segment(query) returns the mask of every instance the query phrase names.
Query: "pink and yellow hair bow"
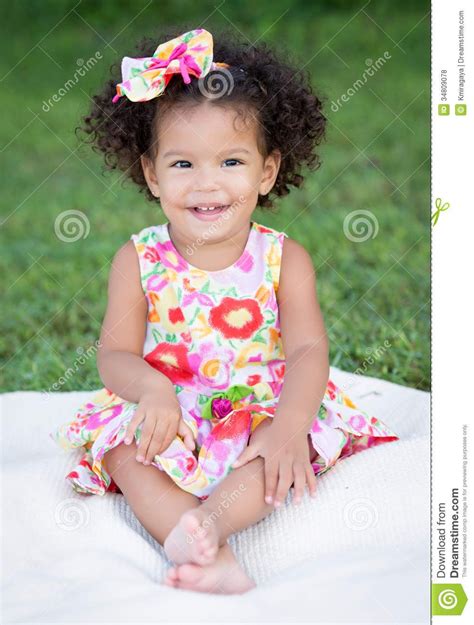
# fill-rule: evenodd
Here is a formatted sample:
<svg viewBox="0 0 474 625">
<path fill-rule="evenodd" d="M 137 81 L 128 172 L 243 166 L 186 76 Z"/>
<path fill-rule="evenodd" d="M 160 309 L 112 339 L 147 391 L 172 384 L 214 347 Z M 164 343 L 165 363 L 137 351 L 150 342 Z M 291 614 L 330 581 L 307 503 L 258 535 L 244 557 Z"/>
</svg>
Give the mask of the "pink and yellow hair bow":
<svg viewBox="0 0 474 625">
<path fill-rule="evenodd" d="M 227 63 L 213 63 L 213 44 L 212 35 L 206 30 L 200 28 L 185 33 L 171 40 L 159 45 L 152 57 L 133 58 L 123 57 L 121 66 L 122 76 L 122 82 L 116 85 L 117 92 L 113 99 L 114 103 L 123 95 L 133 102 L 147 101 L 161 95 L 165 89 L 173 74 L 181 74 L 186 85 L 191 82 L 190 74 L 199 78 L 203 78 L 211 71 L 220 67 L 229 68 Z"/>
</svg>

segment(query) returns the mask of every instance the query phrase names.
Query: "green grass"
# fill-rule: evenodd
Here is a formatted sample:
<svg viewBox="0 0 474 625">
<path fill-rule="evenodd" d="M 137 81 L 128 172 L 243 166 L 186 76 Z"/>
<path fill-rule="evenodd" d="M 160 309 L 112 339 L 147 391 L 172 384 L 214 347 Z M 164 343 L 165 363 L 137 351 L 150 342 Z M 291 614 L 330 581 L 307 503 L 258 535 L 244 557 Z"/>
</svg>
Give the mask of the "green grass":
<svg viewBox="0 0 474 625">
<path fill-rule="evenodd" d="M 187 2 L 165 14 L 167 20 L 185 14 L 189 23 L 212 29 L 232 23 L 252 41 L 260 37 L 276 45 L 281 41 L 306 63 L 316 87 L 327 97 L 328 139 L 321 147 L 323 166 L 308 176 L 305 186 L 281 201 L 276 215 L 256 211 L 255 220 L 282 230 L 305 245 L 312 255 L 317 271 L 319 297 L 331 343 L 331 364 L 348 371 L 363 370 L 368 375 L 423 389 L 429 389 L 430 353 L 429 104 L 429 7 L 392 11 L 372 2 L 363 10 L 380 25 L 376 26 L 353 2 L 334 11 L 312 9 L 309 3 L 298 2 L 274 24 L 289 6 L 269 1 L 255 18 L 249 2 L 244 11 L 226 3 L 205 22 L 215 5 L 207 1 L 195 6 Z M 111 258 L 120 245 L 145 226 L 165 221 L 162 213 L 131 186 L 120 184 L 119 175 L 101 175 L 101 160 L 84 146 L 78 150 L 74 129 L 88 105 L 88 97 L 103 80 L 116 53 L 104 44 L 123 31 L 111 44 L 121 55 L 140 33 L 153 34 L 149 24 L 160 15 L 160 5 L 153 3 L 127 26 L 140 7 L 126 3 L 101 3 L 103 14 L 90 3 L 79 4 L 76 11 L 90 23 L 94 31 L 72 11 L 33 51 L 29 51 L 75 3 L 57 3 L 55 13 L 38 12 L 34 1 L 29 18 L 11 13 L 9 47 L 2 44 L 0 67 L 2 77 L 15 67 L 3 82 L 1 132 L 3 184 L 0 207 L 5 222 L 2 229 L 2 273 L 5 278 L 0 346 L 3 363 L 2 390 L 47 390 L 98 339 L 106 302 L 107 279 Z M 55 236 L 54 221 L 61 212 L 76 209 L 85 213 L 90 223 L 89 236 L 74 243 L 64 243 Z M 87 59 L 100 49 L 105 58 L 46 114 L 41 107 L 75 72 L 78 58 Z M 378 234 L 362 242 L 351 241 L 344 233 L 344 219 L 352 210 L 369 210 L 377 220 Z M 336 113 L 330 110 L 330 102 L 338 98 L 364 73 L 366 59 L 382 56 L 386 49 L 393 58 Z M 60 387 L 62 391 L 102 387 L 92 356 Z M 379 358 L 367 360 L 386 340 L 389 346 Z M 393 44 L 401 39 L 402 50 Z"/>
</svg>

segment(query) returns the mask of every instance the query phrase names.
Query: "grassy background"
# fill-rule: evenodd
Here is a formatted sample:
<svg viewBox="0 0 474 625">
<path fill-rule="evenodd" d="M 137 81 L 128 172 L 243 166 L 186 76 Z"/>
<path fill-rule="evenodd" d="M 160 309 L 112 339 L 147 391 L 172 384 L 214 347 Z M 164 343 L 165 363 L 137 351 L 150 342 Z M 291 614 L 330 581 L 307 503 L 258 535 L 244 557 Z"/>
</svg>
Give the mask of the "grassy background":
<svg viewBox="0 0 474 625">
<path fill-rule="evenodd" d="M 429 293 L 430 249 L 429 208 L 430 161 L 429 4 L 366 2 L 283 2 L 277 0 L 257 2 L 178 2 L 168 6 L 154 0 L 88 2 L 84 0 L 47 2 L 12 2 L 3 21 L 11 35 L 0 42 L 1 104 L 0 138 L 4 183 L 0 201 L 2 220 L 3 327 L 0 336 L 2 362 L 2 390 L 46 390 L 77 363 L 78 356 L 97 341 L 105 308 L 108 273 L 113 253 L 135 232 L 148 225 L 164 222 L 164 215 L 130 185 L 122 185 L 118 175 L 101 173 L 101 159 L 78 142 L 73 130 L 89 106 L 89 97 L 106 77 L 111 62 L 129 52 L 137 36 L 153 34 L 153 23 L 181 21 L 208 29 L 235 28 L 249 41 L 263 40 L 292 49 L 311 72 L 316 89 L 327 99 L 328 140 L 321 148 L 323 167 L 309 176 L 304 187 L 280 201 L 278 215 L 255 212 L 255 220 L 284 231 L 307 247 L 317 268 L 319 297 L 331 343 L 331 365 L 423 389 L 429 389 L 430 366 Z M 89 235 L 71 245 L 55 236 L 54 221 L 61 212 L 73 209 L 85 212 L 90 223 Z M 364 242 L 354 242 L 344 234 L 344 219 L 354 210 L 369 210 L 377 221 L 378 233 Z M 387 50 L 392 58 L 337 113 L 329 105 L 362 77 L 368 59 L 376 60 Z M 104 58 L 46 113 L 42 105 L 76 72 L 79 58 L 86 60 L 100 50 Z M 102 386 L 92 356 L 61 386 L 61 390 L 94 389 Z"/>
</svg>

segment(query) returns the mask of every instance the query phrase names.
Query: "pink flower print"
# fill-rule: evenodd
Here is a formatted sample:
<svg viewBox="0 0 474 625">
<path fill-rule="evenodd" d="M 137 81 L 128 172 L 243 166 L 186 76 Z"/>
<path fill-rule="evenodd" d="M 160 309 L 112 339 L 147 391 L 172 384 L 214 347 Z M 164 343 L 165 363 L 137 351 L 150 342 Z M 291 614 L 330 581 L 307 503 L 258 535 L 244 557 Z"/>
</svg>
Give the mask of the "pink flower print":
<svg viewBox="0 0 474 625">
<path fill-rule="evenodd" d="M 183 297 L 182 306 L 185 307 L 192 303 L 195 298 L 201 305 L 206 306 L 212 308 L 214 304 L 213 300 L 206 294 L 195 291 L 190 294 Z"/>
<path fill-rule="evenodd" d="M 178 272 L 187 271 L 189 267 L 188 263 L 180 256 L 178 256 L 177 251 L 171 241 L 164 242 L 157 242 L 156 246 L 160 255 L 161 260 L 166 264 Z"/>
<path fill-rule="evenodd" d="M 211 408 L 212 412 L 216 418 L 221 419 L 225 417 L 233 410 L 232 406 L 232 402 L 227 398 L 215 398 L 212 402 L 212 406 Z"/>
<path fill-rule="evenodd" d="M 96 484 L 94 485 L 102 486 L 104 485 L 103 482 L 97 475 L 93 474 L 91 476 L 90 474 L 90 479 L 91 483 Z"/>
<path fill-rule="evenodd" d="M 318 417 L 316 417 L 313 422 L 311 426 L 310 431 L 314 433 L 321 432 L 323 431 Z"/>
<path fill-rule="evenodd" d="M 229 447 L 228 443 L 221 441 L 214 441 L 211 446 L 211 453 L 213 458 L 219 463 L 225 463 L 229 455 Z"/>
<path fill-rule="evenodd" d="M 123 409 L 123 405 L 117 405 L 103 410 L 95 413 L 91 415 L 86 425 L 86 430 L 94 430 L 99 427 L 104 425 L 121 413 Z"/>
<path fill-rule="evenodd" d="M 227 389 L 230 383 L 231 369 L 234 358 L 234 354 L 231 350 L 219 347 L 208 341 L 200 344 L 197 353 L 190 354 L 188 358 L 193 371 L 198 371 L 199 379 L 202 384 L 209 388 L 216 389 Z"/>
<path fill-rule="evenodd" d="M 358 414 L 357 415 L 353 415 L 348 421 L 349 425 L 351 425 L 354 429 L 358 430 L 362 430 L 366 424 L 366 420 L 362 415 Z"/>
<path fill-rule="evenodd" d="M 237 261 L 236 266 L 240 268 L 243 272 L 248 273 L 251 271 L 254 265 L 254 258 L 250 252 L 246 250 L 240 259 Z"/>
<path fill-rule="evenodd" d="M 149 277 L 147 281 L 146 286 L 147 291 L 152 292 L 158 293 L 166 287 L 168 286 L 168 278 L 163 278 L 163 276 L 157 274 L 153 274 L 153 275 Z"/>
<path fill-rule="evenodd" d="M 281 383 L 283 382 L 286 365 L 285 361 L 281 360 L 274 360 L 268 363 L 268 368 L 271 374 L 272 381 L 276 382 Z"/>
</svg>

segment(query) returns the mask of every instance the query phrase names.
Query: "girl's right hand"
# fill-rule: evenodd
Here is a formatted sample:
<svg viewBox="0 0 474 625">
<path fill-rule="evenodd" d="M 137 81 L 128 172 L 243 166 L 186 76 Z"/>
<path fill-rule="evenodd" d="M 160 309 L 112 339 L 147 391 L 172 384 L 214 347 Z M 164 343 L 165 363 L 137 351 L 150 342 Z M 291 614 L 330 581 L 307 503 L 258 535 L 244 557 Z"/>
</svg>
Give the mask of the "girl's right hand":
<svg viewBox="0 0 474 625">
<path fill-rule="evenodd" d="M 141 433 L 140 442 L 137 450 L 136 459 L 146 465 L 150 464 L 156 454 L 164 452 L 178 434 L 182 437 L 186 446 L 191 450 L 195 449 L 195 444 L 192 431 L 182 418 L 181 410 L 175 391 L 167 392 L 162 389 L 145 393 L 140 399 L 135 413 L 127 428 L 124 441 L 128 446 L 134 438 L 135 432 L 140 423 L 144 422 Z"/>
</svg>

